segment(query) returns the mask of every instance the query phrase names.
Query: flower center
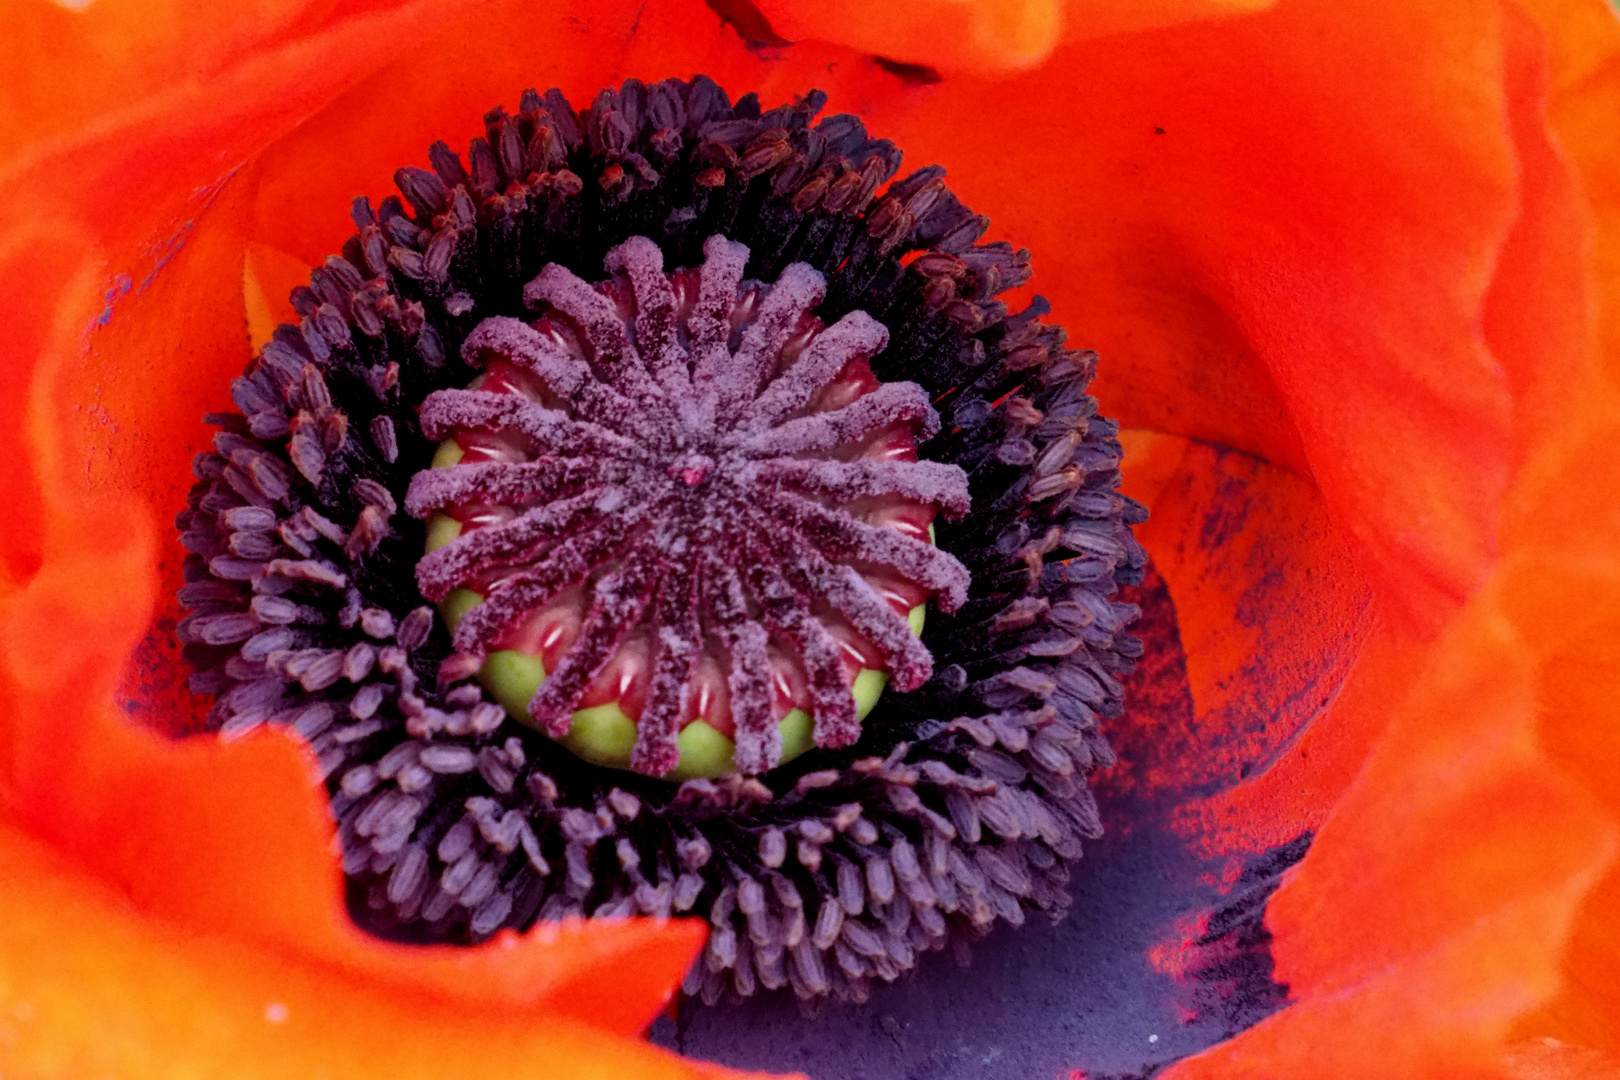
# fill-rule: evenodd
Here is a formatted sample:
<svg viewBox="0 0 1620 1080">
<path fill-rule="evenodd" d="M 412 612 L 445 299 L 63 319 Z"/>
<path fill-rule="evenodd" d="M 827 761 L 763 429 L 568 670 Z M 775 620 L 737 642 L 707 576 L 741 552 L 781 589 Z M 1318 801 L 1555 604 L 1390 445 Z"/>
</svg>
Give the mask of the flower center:
<svg viewBox="0 0 1620 1080">
<path fill-rule="evenodd" d="M 1068 347 L 1039 297 L 1015 313 L 1003 299 L 1029 279 L 1028 253 L 979 239 L 989 224 L 949 192 L 937 165 L 898 176 L 901 152 L 850 115 L 819 118 L 820 93 L 768 110 L 703 78 L 606 90 L 577 112 L 558 91 L 523 93 L 517 114 L 493 109 L 463 158 L 441 142 L 394 177 L 402 195 L 354 203 L 355 234 L 291 296 L 301 322 L 281 326 L 237 381 L 178 526 L 187 550 L 179 637 L 218 732 L 282 725 L 306 740 L 326 779 L 356 923 L 397 941 L 464 943 L 568 916 L 699 915 L 714 927 L 686 988 L 706 1001 L 770 989 L 859 1000 L 933 951 L 1065 906 L 1067 867 L 1100 827 L 1086 774 L 1113 761 L 1102 727 L 1122 710 L 1123 678 L 1142 651 L 1118 587 L 1140 582 L 1146 557 L 1129 532 L 1144 511 L 1120 495 L 1118 430 L 1087 393 L 1097 357 Z M 910 621 L 928 604 L 927 649 Z M 798 747 L 826 747 L 772 770 Z"/>
<path fill-rule="evenodd" d="M 424 595 L 441 603 L 454 628 L 453 671 L 477 666 L 481 681 L 507 709 L 591 760 L 678 779 L 767 770 L 813 745 L 834 748 L 852 743 L 886 679 L 909 691 L 929 679 L 934 665 L 911 625 L 930 598 L 953 611 L 967 594 L 966 568 L 929 542 L 937 510 L 960 516 L 970 504 L 962 469 L 917 459 L 917 437 L 934 435 L 940 424 L 924 390 L 913 382 L 878 383 L 869 363 L 889 342 L 886 327 L 858 309 L 827 327 L 813 312 L 825 294 L 824 276 L 804 263 L 791 264 L 772 285 L 742 281 L 748 248 L 715 235 L 700 268 L 666 274 L 657 244 L 637 236 L 607 253 L 612 278 L 593 287 L 557 264 L 548 266 L 523 291 L 542 314 L 532 322 L 496 316 L 479 323 L 462 347 L 465 361 L 484 372 L 472 389 L 433 392 L 421 406 L 422 429 L 458 460 L 414 477 L 405 505 L 416 516 L 438 515 L 416 577 Z"/>
</svg>

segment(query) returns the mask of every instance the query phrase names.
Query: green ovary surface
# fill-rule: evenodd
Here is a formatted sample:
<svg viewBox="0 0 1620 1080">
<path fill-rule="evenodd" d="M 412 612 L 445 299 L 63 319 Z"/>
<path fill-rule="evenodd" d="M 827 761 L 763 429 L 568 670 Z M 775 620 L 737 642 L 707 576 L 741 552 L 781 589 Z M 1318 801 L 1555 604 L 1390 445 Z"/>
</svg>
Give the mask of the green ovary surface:
<svg viewBox="0 0 1620 1080">
<path fill-rule="evenodd" d="M 603 767 L 628 769 L 636 734 L 636 723 L 614 702 L 575 711 L 569 732 L 557 741 L 584 760 Z M 510 716 L 526 724 L 530 724 L 528 705 L 546 676 L 541 659 L 515 650 L 491 651 L 476 678 Z M 662 778 L 674 781 L 725 776 L 734 771 L 734 741 L 701 719 L 690 722 L 676 737 L 681 756 L 676 768 Z M 803 710 L 794 708 L 779 720 L 783 764 L 813 748 L 813 718 Z M 876 704 L 888 681 L 887 672 L 862 668 L 851 686 L 860 719 L 864 719 Z M 478 593 L 464 588 L 455 590 L 438 606 L 452 631 L 463 616 L 483 599 Z M 435 515 L 428 523 L 429 552 L 448 543 L 460 534 L 460 523 L 444 515 Z M 926 604 L 910 610 L 908 620 L 914 633 L 920 636 L 926 613 Z"/>
</svg>

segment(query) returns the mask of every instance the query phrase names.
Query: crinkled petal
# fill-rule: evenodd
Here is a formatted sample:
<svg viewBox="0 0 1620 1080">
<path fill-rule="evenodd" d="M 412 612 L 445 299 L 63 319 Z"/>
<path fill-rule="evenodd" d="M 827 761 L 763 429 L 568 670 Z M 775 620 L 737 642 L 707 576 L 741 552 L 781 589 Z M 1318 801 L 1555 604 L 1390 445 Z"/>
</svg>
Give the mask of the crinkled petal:
<svg viewBox="0 0 1620 1080">
<path fill-rule="evenodd" d="M 1178 1077 L 1242 1075 L 1494 1075 L 1515 1019 L 1552 995 L 1559 982 L 1559 953 L 1580 904 L 1616 851 L 1617 830 L 1595 799 L 1549 760 L 1537 743 L 1537 667 L 1534 651 L 1504 612 L 1494 591 L 1480 599 L 1435 648 L 1419 686 L 1398 706 L 1373 756 L 1321 829 L 1309 856 L 1273 900 L 1267 919 L 1276 936 L 1278 976 L 1298 1003 L 1170 1073 Z"/>
<path fill-rule="evenodd" d="M 1504 603 L 1527 633 L 1548 675 L 1542 682 L 1541 734 L 1549 755 L 1583 783 L 1613 814 L 1620 815 L 1620 727 L 1614 723 L 1620 635 L 1615 539 L 1620 533 L 1615 513 L 1620 477 L 1612 420 L 1620 411 L 1614 388 L 1620 375 L 1620 133 L 1611 120 L 1620 110 L 1620 19 L 1609 4 L 1576 0 L 1537 0 L 1524 5 L 1547 39 L 1552 71 L 1547 117 L 1559 150 L 1573 162 L 1594 224 L 1595 318 L 1578 328 L 1595 338 L 1587 370 L 1572 379 L 1579 408 L 1560 418 L 1555 433 L 1527 464 L 1525 480 L 1504 521 L 1504 544 L 1527 546 L 1538 553 L 1512 567 L 1504 584 Z M 1541 1039 L 1576 1045 L 1603 1055 L 1611 1072 L 1620 1068 L 1620 993 L 1612 974 L 1620 965 L 1620 867 L 1612 867 L 1584 901 L 1564 957 L 1561 991 L 1544 1008 L 1525 1018 L 1516 1029 L 1545 1053 Z"/>
<path fill-rule="evenodd" d="M 1334 806 L 1309 856 L 1273 902 L 1268 921 L 1277 936 L 1278 974 L 1300 1003 L 1174 1072 L 1186 1076 L 1268 1073 L 1357 1075 L 1369 1066 L 1410 1075 L 1610 1075 L 1618 1045 L 1613 967 L 1620 945 L 1614 852 L 1620 795 L 1614 780 L 1615 634 L 1620 625 L 1620 582 L 1616 566 L 1616 397 L 1609 373 L 1614 277 L 1591 271 L 1593 216 L 1599 268 L 1611 234 L 1614 164 L 1604 158 L 1605 141 L 1570 121 L 1598 99 L 1620 102 L 1587 50 L 1554 43 L 1553 57 L 1587 68 L 1573 80 L 1556 70 L 1549 132 L 1537 35 L 1510 9 L 1504 23 L 1509 125 L 1521 165 L 1520 206 L 1486 304 L 1485 332 L 1513 388 L 1516 469 L 1504 495 L 1499 558 L 1480 594 L 1432 650 L 1390 634 L 1374 639 L 1334 706 L 1275 770 L 1204 808 L 1241 829 L 1320 803 Z M 1557 137 L 1568 129 L 1582 178 L 1576 179 Z M 1377 748 L 1357 775 L 1349 767 L 1369 743 Z"/>
</svg>

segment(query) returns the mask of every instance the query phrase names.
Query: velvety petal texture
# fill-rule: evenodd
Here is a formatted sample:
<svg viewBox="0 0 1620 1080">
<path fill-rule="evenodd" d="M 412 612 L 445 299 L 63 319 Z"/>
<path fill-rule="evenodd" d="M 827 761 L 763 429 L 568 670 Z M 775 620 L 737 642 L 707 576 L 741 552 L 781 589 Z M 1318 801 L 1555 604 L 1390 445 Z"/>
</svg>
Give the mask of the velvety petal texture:
<svg viewBox="0 0 1620 1080">
<path fill-rule="evenodd" d="M 1127 491 L 1153 509 L 1139 536 L 1153 557 L 1167 647 L 1134 682 L 1136 708 L 1109 732 L 1122 757 L 1103 794 L 1111 830 L 1159 830 L 1213 868 L 1315 834 L 1267 910 L 1272 955 L 1291 1004 L 1165 1076 L 1579 1076 L 1620 1058 L 1620 767 L 1620 397 L 1620 27 L 1603 0 L 1351 0 L 818 4 L 765 0 L 747 7 L 788 44 L 745 46 L 727 4 L 500 0 L 263 0 L 250 6 L 99 0 L 79 14 L 40 0 L 7 0 L 1 63 L 0 401 L 7 522 L 0 548 L 0 1073 L 20 1077 L 206 1075 L 687 1076 L 709 1069 L 637 1042 L 704 941 L 701 925 L 631 922 L 549 927 L 468 949 L 405 949 L 359 935 L 345 917 L 330 821 L 306 752 L 289 737 L 170 741 L 198 720 L 172 638 L 181 552 L 168 530 L 232 377 L 287 309 L 286 291 L 351 232 L 346 208 L 440 138 L 460 146 L 488 107 L 555 84 L 581 104 L 601 85 L 702 73 L 773 104 L 818 85 L 920 165 L 937 160 L 998 237 L 1035 251 L 1036 283 L 1077 345 L 1104 355 L 1097 394 L 1125 424 Z M 1166 928 L 1160 965 L 1177 972 L 1180 928 Z"/>
</svg>

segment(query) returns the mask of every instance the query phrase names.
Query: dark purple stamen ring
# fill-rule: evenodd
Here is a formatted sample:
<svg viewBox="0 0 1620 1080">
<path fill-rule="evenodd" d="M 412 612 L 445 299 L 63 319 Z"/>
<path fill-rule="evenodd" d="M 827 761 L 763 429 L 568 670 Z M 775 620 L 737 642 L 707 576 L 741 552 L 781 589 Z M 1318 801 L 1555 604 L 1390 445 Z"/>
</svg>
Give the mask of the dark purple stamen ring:
<svg viewBox="0 0 1620 1080">
<path fill-rule="evenodd" d="M 1142 649 L 1123 630 L 1137 612 L 1113 598 L 1119 585 L 1140 581 L 1145 557 L 1128 529 L 1143 511 L 1119 495 L 1117 428 L 1086 393 L 1097 358 L 1069 348 L 1040 301 L 1014 314 L 997 296 L 1029 278 L 1027 253 L 979 240 L 989 222 L 958 202 L 935 165 L 894 180 L 901 154 L 849 115 L 818 119 L 821 94 L 766 111 L 751 94 L 733 104 L 710 79 L 607 89 L 579 113 L 557 92 L 524 94 L 518 113 L 492 110 L 465 161 L 443 144 L 396 177 L 404 197 L 355 204 L 356 234 L 292 296 L 301 323 L 281 327 L 231 390 L 240 413 L 218 414 L 215 446 L 196 460 L 199 482 L 178 522 L 187 549 L 181 638 L 221 731 L 282 724 L 307 737 L 327 777 L 354 918 L 372 932 L 407 942 L 463 942 L 569 915 L 701 914 L 715 929 L 687 988 L 707 1001 L 789 986 L 801 999 L 865 999 L 872 981 L 899 978 L 925 952 L 1067 906 L 1067 867 L 1100 827 L 1085 775 L 1113 760 L 1100 726 L 1121 711 L 1122 679 Z M 508 719 L 472 682 L 437 684 L 451 639 L 413 579 L 424 529 L 402 506 L 411 478 L 428 467 L 437 441 L 423 434 L 416 409 L 434 391 L 465 387 L 477 373 L 461 361 L 462 344 L 485 318 L 527 318 L 522 291 L 549 263 L 594 278 L 608 250 L 637 234 L 656 240 L 668 267 L 696 266 L 715 234 L 748 246 L 748 261 L 688 319 L 694 339 L 716 341 L 743 277 L 769 282 L 799 261 L 825 276 L 824 322 L 861 309 L 887 329 L 890 341 L 872 367 L 879 382 L 919 384 L 942 422 L 921 456 L 967 473 L 972 510 L 937 527 L 937 544 L 973 574 L 962 607 L 930 618 L 923 635 L 935 673 L 912 693 L 884 693 L 854 747 L 808 754 L 764 776 L 672 784 L 590 766 Z M 704 606 L 719 611 L 746 586 L 716 558 L 703 560 Z M 583 566 L 626 525 L 618 514 L 566 539 Z M 758 625 L 738 617 L 731 651 L 759 655 Z M 810 570 L 796 588 L 828 588 Z"/>
</svg>

